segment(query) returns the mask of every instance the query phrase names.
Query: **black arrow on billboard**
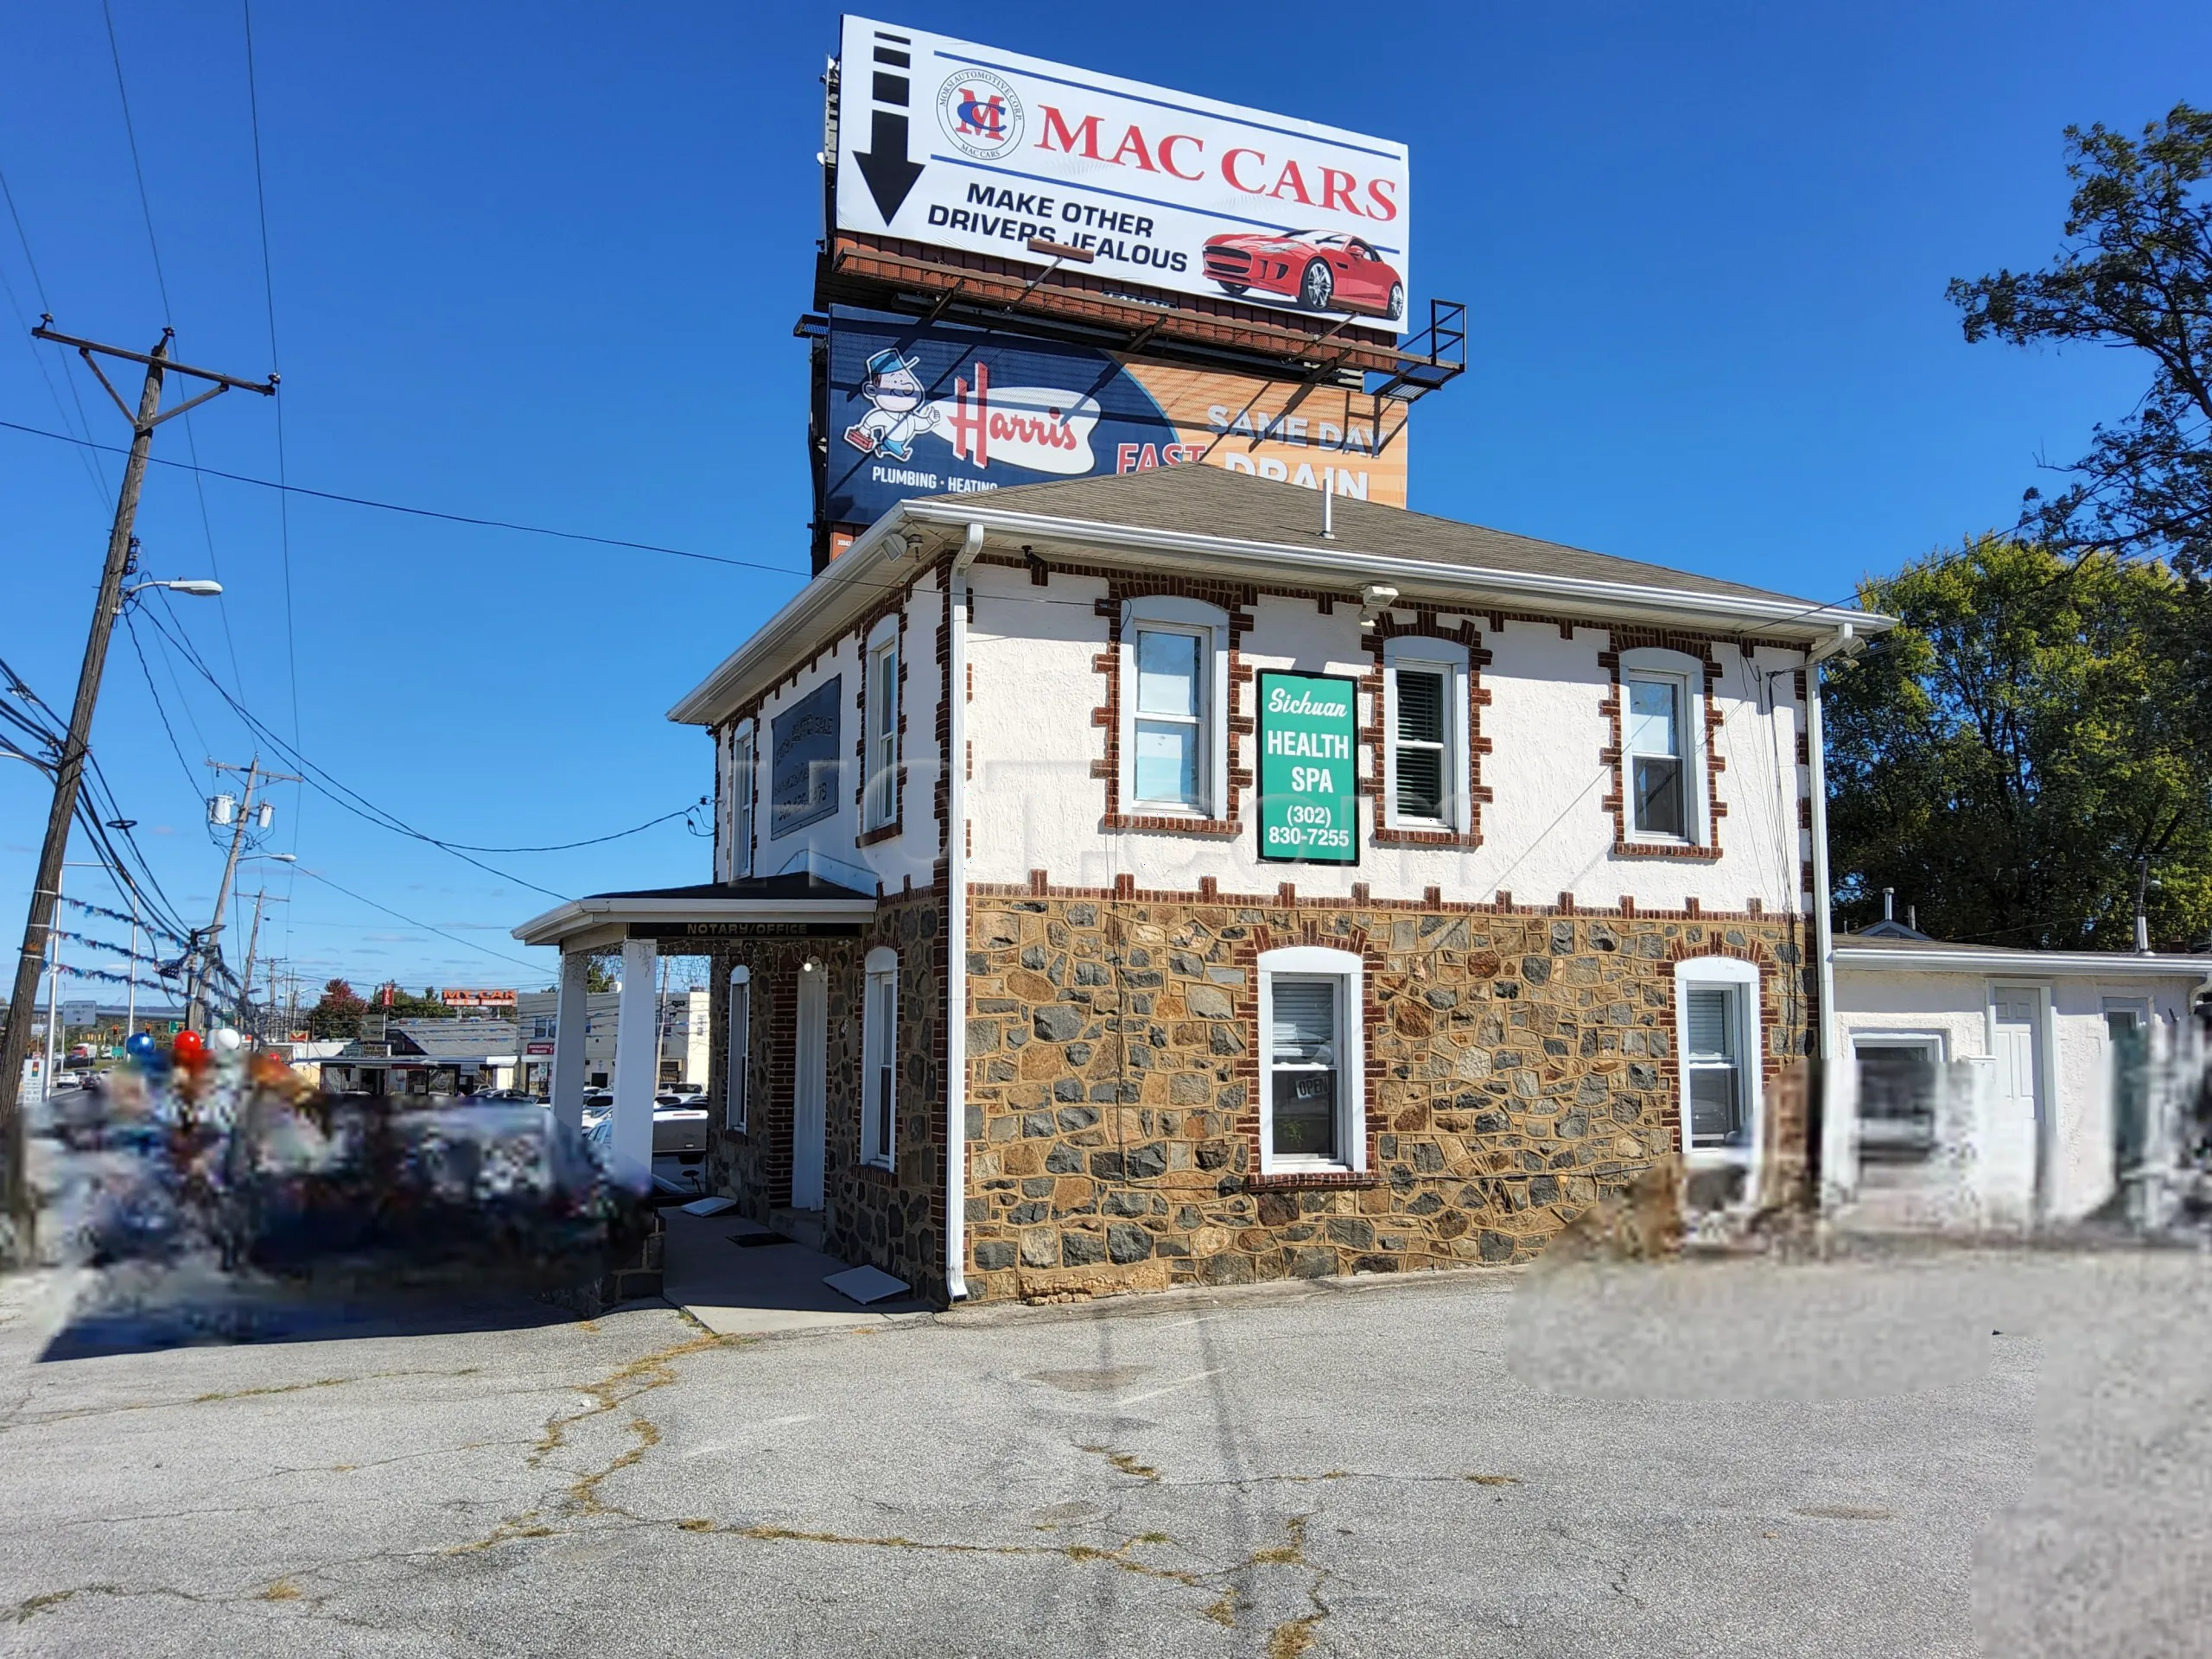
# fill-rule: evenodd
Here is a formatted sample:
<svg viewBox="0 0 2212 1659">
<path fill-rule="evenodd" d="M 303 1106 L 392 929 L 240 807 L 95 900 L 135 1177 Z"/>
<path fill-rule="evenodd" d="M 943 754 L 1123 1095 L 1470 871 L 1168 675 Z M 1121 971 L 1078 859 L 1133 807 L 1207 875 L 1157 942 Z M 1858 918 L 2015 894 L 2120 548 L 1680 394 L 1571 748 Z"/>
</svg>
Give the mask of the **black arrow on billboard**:
<svg viewBox="0 0 2212 1659">
<path fill-rule="evenodd" d="M 909 120 L 906 114 L 877 108 L 872 111 L 870 149 L 856 153 L 854 157 L 887 227 L 925 168 L 908 159 L 907 149 Z"/>
</svg>

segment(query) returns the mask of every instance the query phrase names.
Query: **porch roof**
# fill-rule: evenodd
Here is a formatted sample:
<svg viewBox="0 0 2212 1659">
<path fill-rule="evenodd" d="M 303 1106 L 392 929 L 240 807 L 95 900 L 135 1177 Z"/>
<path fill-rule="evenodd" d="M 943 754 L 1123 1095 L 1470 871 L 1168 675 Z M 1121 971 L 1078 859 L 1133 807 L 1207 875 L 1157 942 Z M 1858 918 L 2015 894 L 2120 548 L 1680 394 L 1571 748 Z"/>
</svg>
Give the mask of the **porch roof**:
<svg viewBox="0 0 2212 1659">
<path fill-rule="evenodd" d="M 651 927 L 697 922 L 849 923 L 867 920 L 876 912 L 875 896 L 826 880 L 806 870 L 780 874 L 674 887 L 601 893 L 568 901 L 512 929 L 512 937 L 526 944 L 555 946 L 565 950 L 596 949 L 626 937 L 632 925 Z"/>
</svg>

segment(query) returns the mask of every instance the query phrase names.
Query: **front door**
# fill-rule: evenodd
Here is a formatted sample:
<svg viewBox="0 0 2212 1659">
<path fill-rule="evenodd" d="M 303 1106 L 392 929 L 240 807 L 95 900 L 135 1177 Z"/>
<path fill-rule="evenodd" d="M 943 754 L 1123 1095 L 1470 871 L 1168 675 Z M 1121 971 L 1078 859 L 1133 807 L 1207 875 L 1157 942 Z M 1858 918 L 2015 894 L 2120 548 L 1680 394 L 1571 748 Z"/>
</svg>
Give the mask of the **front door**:
<svg viewBox="0 0 2212 1659">
<path fill-rule="evenodd" d="M 2032 1216 L 2043 1132 L 2042 992 L 2033 986 L 1998 986 L 1991 988 L 1993 1077 L 1988 1122 L 1985 1123 L 1980 1150 L 1985 1199 L 1996 1217 L 2025 1221 Z"/>
<path fill-rule="evenodd" d="M 823 1208 L 826 1121 L 825 1103 L 827 1027 L 826 1015 L 826 970 L 820 962 L 810 962 L 799 971 L 796 1009 L 791 1206 L 804 1211 Z"/>
</svg>

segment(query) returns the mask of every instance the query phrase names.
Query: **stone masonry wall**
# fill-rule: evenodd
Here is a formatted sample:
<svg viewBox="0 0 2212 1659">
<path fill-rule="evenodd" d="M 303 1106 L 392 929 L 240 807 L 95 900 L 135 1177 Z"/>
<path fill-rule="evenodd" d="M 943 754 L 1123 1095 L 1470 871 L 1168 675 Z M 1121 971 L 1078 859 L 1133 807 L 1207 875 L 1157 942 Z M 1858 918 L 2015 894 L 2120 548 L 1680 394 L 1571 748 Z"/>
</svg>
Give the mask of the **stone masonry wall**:
<svg viewBox="0 0 2212 1659">
<path fill-rule="evenodd" d="M 906 1281 L 925 1296 L 944 1299 L 942 909 L 935 892 L 887 895 L 868 928 L 855 937 L 716 943 L 712 975 L 712 1065 L 708 1090 L 713 1114 L 707 1179 L 710 1190 L 734 1197 L 747 1217 L 763 1223 L 791 1201 L 797 984 L 804 961 L 817 960 L 827 976 L 824 1249 L 846 1262 L 874 1264 Z M 893 1167 L 888 1170 L 861 1160 L 861 1080 L 864 964 L 867 952 L 880 944 L 899 950 L 899 1071 L 895 1087 Z M 740 963 L 751 973 L 748 1116 L 745 1131 L 726 1127 L 729 968 Z"/>
<path fill-rule="evenodd" d="M 1039 876 L 1028 889 L 978 889 L 971 903 L 968 1228 L 969 1294 L 979 1300 L 1529 1260 L 1572 1216 L 1679 1146 L 1673 969 L 1682 957 L 1726 954 L 1759 965 L 1772 1192 L 1802 1179 L 1807 1132 L 1799 1096 L 1777 1087 L 1783 1062 L 1806 1052 L 1808 1007 L 1802 918 L 1500 906 L 1315 905 L 1237 898 L 1050 890 Z M 1357 951 L 1364 961 L 1368 1169 L 1363 1174 L 1260 1175 L 1255 955 L 1300 943 Z"/>
</svg>

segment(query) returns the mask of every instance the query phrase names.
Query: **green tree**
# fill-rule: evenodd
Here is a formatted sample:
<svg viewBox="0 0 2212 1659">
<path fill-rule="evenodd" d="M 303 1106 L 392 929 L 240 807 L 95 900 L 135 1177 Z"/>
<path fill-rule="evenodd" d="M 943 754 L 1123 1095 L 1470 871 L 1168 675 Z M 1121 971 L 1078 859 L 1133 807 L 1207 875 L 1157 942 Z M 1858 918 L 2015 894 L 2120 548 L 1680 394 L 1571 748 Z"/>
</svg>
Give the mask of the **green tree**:
<svg viewBox="0 0 2212 1659">
<path fill-rule="evenodd" d="M 616 981 L 601 959 L 594 957 L 587 964 L 587 992 L 594 994 L 613 991 Z"/>
<path fill-rule="evenodd" d="M 2050 499 L 2031 489 L 2021 529 L 2055 550 L 2164 556 L 2186 575 L 2212 575 L 2212 114 L 2182 103 L 2135 140 L 2098 125 L 2067 128 L 2068 171 L 2076 186 L 2063 230 L 2067 243 L 2045 270 L 1952 281 L 1948 296 L 1961 308 L 1966 340 L 2128 346 L 2146 354 L 2152 372 L 2149 387 L 2132 414 L 2096 431 L 2090 453 L 2070 468 L 2074 482 Z"/>
<path fill-rule="evenodd" d="M 317 1003 L 307 1012 L 307 1027 L 315 1039 L 358 1038 L 361 1018 L 369 1005 L 353 990 L 349 982 L 340 977 L 327 982 Z"/>
<path fill-rule="evenodd" d="M 1879 918 L 1884 887 L 1917 908 L 1922 930 L 1950 940 L 2058 949 L 2132 948 L 2135 859 L 2148 855 L 2159 881 L 2149 906 L 2153 943 L 2177 947 L 2202 938 L 2212 919 L 2212 784 L 2186 688 L 2212 607 L 2161 564 L 2096 556 L 2077 563 L 2037 545 L 1992 535 L 1861 586 L 1861 603 L 1904 624 L 1833 671 L 1827 702 L 1831 849 L 1839 917 L 1853 927 Z"/>
</svg>

